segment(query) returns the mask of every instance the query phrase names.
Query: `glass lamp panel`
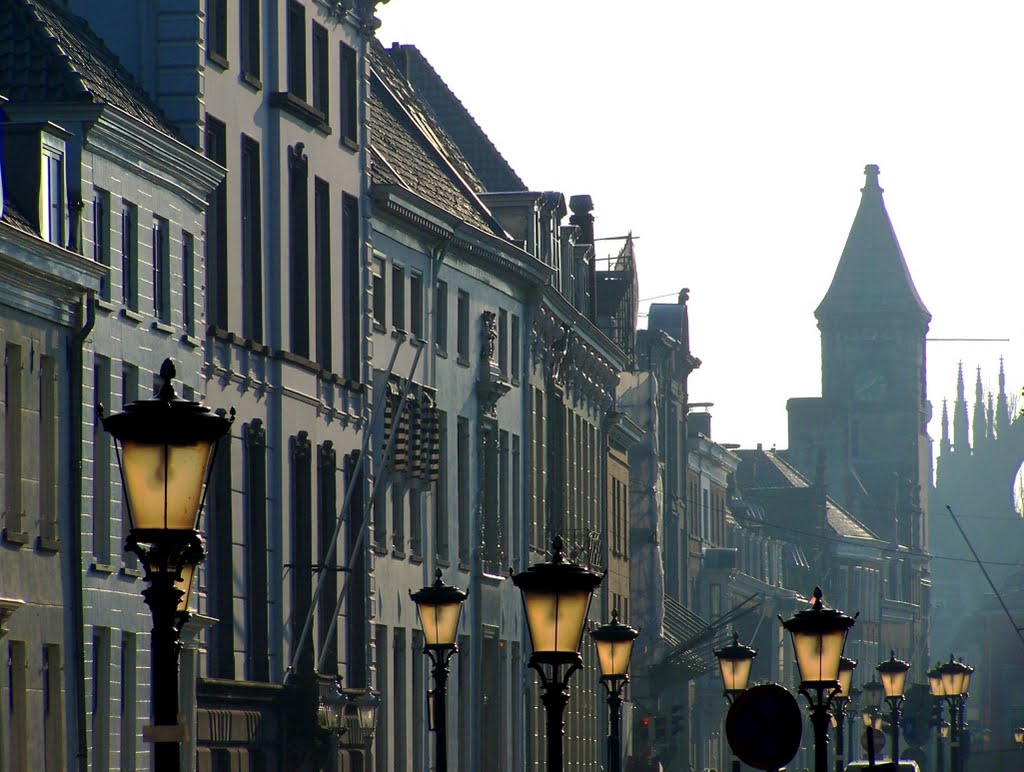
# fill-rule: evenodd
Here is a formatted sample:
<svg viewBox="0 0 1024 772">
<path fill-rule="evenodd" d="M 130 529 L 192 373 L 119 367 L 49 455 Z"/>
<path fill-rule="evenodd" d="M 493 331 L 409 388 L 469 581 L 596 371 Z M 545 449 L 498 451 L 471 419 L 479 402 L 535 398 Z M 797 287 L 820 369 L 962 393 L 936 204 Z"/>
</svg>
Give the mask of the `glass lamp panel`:
<svg viewBox="0 0 1024 772">
<path fill-rule="evenodd" d="M 879 674 L 886 697 L 893 697 L 902 696 L 907 675 L 907 671 L 895 671 L 891 672 L 882 672 Z"/>
<path fill-rule="evenodd" d="M 733 659 L 719 658 L 721 672 L 724 690 L 728 692 L 741 691 L 746 690 L 753 661 L 751 658 Z"/>
<path fill-rule="evenodd" d="M 973 669 L 967 667 L 963 677 L 962 689 L 961 693 L 963 694 L 969 692 L 970 683 Z"/>
<path fill-rule="evenodd" d="M 1024 743 L 1024 728 L 1016 728 L 1013 733 L 1015 743 L 1020 744 Z"/>
<path fill-rule="evenodd" d="M 418 608 L 423 631 L 425 645 L 450 645 L 454 644 L 457 633 L 462 604 L 456 601 L 455 603 L 431 605 L 419 603 Z"/>
<path fill-rule="evenodd" d="M 620 676 L 625 675 L 628 669 L 631 652 L 633 645 L 633 641 L 610 641 L 594 640 L 598 655 L 600 671 L 602 676 Z"/>
<path fill-rule="evenodd" d="M 867 710 L 862 712 L 862 720 L 865 727 L 872 727 L 873 723 L 873 711 Z"/>
<path fill-rule="evenodd" d="M 950 734 L 950 724 L 944 721 L 940 726 L 940 736 L 944 739 L 948 738 Z"/>
<path fill-rule="evenodd" d="M 852 669 L 839 669 L 838 679 L 840 684 L 840 689 L 837 696 L 842 697 L 849 697 L 850 693 L 853 671 Z"/>
<path fill-rule="evenodd" d="M 367 731 L 374 729 L 375 721 L 376 705 L 372 704 L 360 704 L 357 710 L 359 725 L 362 730 Z"/>
<path fill-rule="evenodd" d="M 558 593 L 524 591 L 523 595 L 529 630 L 534 651 L 545 652 L 561 652 L 565 653 L 578 652 L 591 595 L 589 590 L 579 590 Z"/>
<path fill-rule="evenodd" d="M 943 684 L 943 680 L 941 674 L 933 672 L 929 672 L 928 677 L 930 694 L 934 697 L 941 697 L 945 695 Z"/>
<path fill-rule="evenodd" d="M 189 446 L 154 445 L 133 441 L 124 441 L 121 450 L 123 475 L 128 491 L 133 527 L 141 529 L 159 529 L 190 530 L 195 528 L 208 464 L 213 446 L 213 441 L 201 441 Z"/>
<path fill-rule="evenodd" d="M 846 630 L 837 630 L 819 634 L 815 633 L 794 632 L 792 635 L 801 681 L 808 682 L 830 682 L 838 680 L 839 667 L 846 636 Z"/>
<path fill-rule="evenodd" d="M 195 566 L 191 564 L 186 563 L 181 565 L 181 578 L 175 580 L 174 587 L 182 592 L 182 596 L 177 605 L 176 610 L 179 612 L 187 611 L 190 598 L 192 585 L 195 573 Z M 157 566 L 150 566 L 150 573 L 154 573 L 160 570 Z"/>
<path fill-rule="evenodd" d="M 946 696 L 958 696 L 963 694 L 965 678 L 966 674 L 959 669 L 947 668 L 942 674 L 943 689 Z"/>
</svg>

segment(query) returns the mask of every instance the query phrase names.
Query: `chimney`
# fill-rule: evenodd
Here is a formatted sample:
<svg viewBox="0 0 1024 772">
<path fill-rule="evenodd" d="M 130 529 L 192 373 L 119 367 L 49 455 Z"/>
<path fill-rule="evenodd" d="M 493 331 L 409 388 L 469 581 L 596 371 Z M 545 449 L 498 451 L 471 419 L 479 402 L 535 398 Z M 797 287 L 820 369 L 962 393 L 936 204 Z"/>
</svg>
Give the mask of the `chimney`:
<svg viewBox="0 0 1024 772">
<path fill-rule="evenodd" d="M 698 435 L 703 435 L 706 439 L 711 439 L 711 412 L 703 411 L 690 413 L 687 420 L 688 432 L 689 436 L 694 437 Z"/>
<path fill-rule="evenodd" d="M 569 219 L 570 223 L 580 228 L 581 236 L 578 243 L 594 244 L 594 217 L 591 213 L 594 207 L 591 195 L 575 195 L 570 197 L 569 207 L 572 213 Z"/>
</svg>

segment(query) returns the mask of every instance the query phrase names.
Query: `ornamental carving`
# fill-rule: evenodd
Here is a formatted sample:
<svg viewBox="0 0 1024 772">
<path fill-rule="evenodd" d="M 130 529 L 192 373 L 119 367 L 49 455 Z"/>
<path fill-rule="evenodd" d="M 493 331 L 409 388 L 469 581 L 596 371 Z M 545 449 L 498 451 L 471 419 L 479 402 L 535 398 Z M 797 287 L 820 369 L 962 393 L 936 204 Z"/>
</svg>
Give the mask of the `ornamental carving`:
<svg viewBox="0 0 1024 772">
<path fill-rule="evenodd" d="M 558 320 L 547 308 L 541 307 L 536 315 L 531 332 L 531 354 L 534 365 L 543 368 L 545 377 L 566 390 L 567 396 L 578 403 L 585 400 L 601 410 L 608 410 L 614 403 L 615 390 L 618 383 L 618 374 L 612 366 L 569 325 Z"/>
</svg>

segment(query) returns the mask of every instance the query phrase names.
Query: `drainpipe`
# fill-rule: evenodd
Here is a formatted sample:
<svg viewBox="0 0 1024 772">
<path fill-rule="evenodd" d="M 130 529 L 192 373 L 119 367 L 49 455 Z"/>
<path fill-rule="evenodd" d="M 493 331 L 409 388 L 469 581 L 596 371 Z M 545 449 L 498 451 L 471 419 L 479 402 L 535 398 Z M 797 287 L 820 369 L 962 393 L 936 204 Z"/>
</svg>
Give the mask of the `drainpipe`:
<svg viewBox="0 0 1024 772">
<path fill-rule="evenodd" d="M 68 357 L 70 376 L 69 411 L 71 431 L 70 454 L 70 504 L 67 528 L 68 544 L 68 567 L 67 584 L 69 591 L 66 597 L 70 598 L 70 636 L 71 653 L 69 657 L 74 687 L 75 743 L 76 768 L 81 772 L 87 772 L 88 753 L 86 731 L 84 624 L 84 604 L 81 525 L 83 513 L 83 416 L 84 401 L 83 373 L 84 367 L 84 344 L 95 324 L 95 296 L 90 292 L 83 301 L 85 316 L 83 326 L 70 337 Z"/>
</svg>

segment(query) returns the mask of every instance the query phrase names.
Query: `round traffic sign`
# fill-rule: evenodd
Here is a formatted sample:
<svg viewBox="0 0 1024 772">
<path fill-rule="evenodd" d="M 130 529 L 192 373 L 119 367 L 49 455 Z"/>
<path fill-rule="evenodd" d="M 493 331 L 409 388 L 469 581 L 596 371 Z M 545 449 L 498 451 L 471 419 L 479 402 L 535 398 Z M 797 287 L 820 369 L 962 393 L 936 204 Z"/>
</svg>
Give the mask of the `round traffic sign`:
<svg viewBox="0 0 1024 772">
<path fill-rule="evenodd" d="M 784 688 L 776 684 L 766 684 L 753 687 L 738 695 L 729 710 L 726 722 L 726 733 L 729 744 L 735 754 L 743 763 L 760 770 L 773 770 L 783 767 L 793 759 L 799 749 L 802 732 L 801 713 L 796 699 Z"/>
<path fill-rule="evenodd" d="M 879 730 L 873 730 L 870 735 L 873 739 L 874 751 L 877 755 L 885 746 L 886 740 L 884 732 Z M 861 747 L 866 752 L 869 750 L 869 733 L 866 727 L 861 737 Z"/>
</svg>

